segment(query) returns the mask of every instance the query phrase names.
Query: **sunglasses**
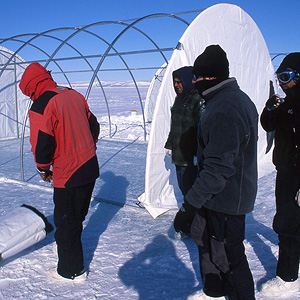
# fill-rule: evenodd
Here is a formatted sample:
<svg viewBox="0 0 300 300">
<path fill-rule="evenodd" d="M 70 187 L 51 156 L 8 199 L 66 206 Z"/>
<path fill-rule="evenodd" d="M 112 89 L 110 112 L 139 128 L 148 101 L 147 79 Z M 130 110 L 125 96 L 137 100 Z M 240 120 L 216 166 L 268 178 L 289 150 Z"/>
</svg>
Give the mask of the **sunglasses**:
<svg viewBox="0 0 300 300">
<path fill-rule="evenodd" d="M 194 84 L 200 81 L 207 80 L 209 80 L 216 79 L 216 77 L 204 77 L 202 76 L 196 77 L 194 74 L 193 77 L 192 81 Z"/>
<path fill-rule="evenodd" d="M 181 84 L 182 82 L 179 80 L 176 79 L 173 81 L 175 85 L 177 82 L 177 84 Z"/>
<path fill-rule="evenodd" d="M 280 83 L 286 84 L 293 80 L 297 79 L 298 81 L 299 77 L 299 73 L 295 73 L 295 71 L 291 70 L 285 70 L 287 71 L 282 71 L 284 72 L 277 73 L 277 77 Z"/>
</svg>

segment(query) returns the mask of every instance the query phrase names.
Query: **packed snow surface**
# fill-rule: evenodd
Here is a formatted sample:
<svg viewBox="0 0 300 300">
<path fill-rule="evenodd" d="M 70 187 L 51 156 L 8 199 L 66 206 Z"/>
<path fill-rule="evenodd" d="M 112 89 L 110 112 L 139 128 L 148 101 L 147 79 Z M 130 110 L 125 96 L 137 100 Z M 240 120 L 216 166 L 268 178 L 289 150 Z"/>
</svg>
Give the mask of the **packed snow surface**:
<svg viewBox="0 0 300 300">
<path fill-rule="evenodd" d="M 111 118 L 116 129 L 114 134 L 115 140 L 104 138 L 108 135 L 106 110 L 96 102 L 96 98 L 89 100 L 90 108 L 97 116 L 102 126 L 101 138 L 98 143 L 97 150 L 101 174 L 96 183 L 89 211 L 85 221 L 82 239 L 84 251 L 85 265 L 88 272 L 88 279 L 84 284 L 50 282 L 47 278 L 47 270 L 56 266 L 57 256 L 51 251 L 55 241 L 53 232 L 47 235 L 45 239 L 14 256 L 0 262 L 0 299 L 56 299 L 151 300 L 184 300 L 187 294 L 201 288 L 197 248 L 191 239 L 180 240 L 176 238 L 172 223 L 176 211 L 170 211 L 154 220 L 146 210 L 137 205 L 137 199 L 144 191 L 144 179 L 147 145 L 144 141 L 143 121 L 138 107 L 139 103 L 130 100 L 131 96 L 128 88 L 122 87 L 122 93 L 115 100 L 111 114 Z M 25 183 L 21 182 L 20 163 L 20 140 L 0 141 L 0 216 L 24 203 L 33 206 L 46 215 L 49 221 L 53 224 L 52 186 L 41 181 L 36 172 L 27 137 L 24 143 L 24 153 L 23 158 Z M 259 291 L 262 284 L 275 276 L 278 251 L 278 239 L 272 228 L 272 221 L 275 210 L 274 187 L 276 172 L 272 172 L 259 179 L 257 199 L 254 211 L 247 216 L 245 246 L 246 252 L 255 282 L 256 299 L 265 299 Z M 300 298 L 300 291 L 281 298 L 292 300 Z M 137 110 L 137 116 L 130 113 L 131 109 Z M 147 124 L 147 135 L 151 124 Z"/>
</svg>

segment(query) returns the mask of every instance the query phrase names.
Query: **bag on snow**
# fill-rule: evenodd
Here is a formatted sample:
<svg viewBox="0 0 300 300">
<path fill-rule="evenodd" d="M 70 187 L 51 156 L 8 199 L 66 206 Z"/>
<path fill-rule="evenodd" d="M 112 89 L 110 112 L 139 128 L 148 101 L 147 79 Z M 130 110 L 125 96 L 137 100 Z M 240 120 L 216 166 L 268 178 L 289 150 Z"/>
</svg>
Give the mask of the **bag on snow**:
<svg viewBox="0 0 300 300">
<path fill-rule="evenodd" d="M 45 216 L 35 208 L 29 205 L 23 204 L 23 205 L 0 216 L 0 261 L 14 255 L 44 239 L 47 234 L 53 230 L 53 226 L 50 224 Z"/>
</svg>

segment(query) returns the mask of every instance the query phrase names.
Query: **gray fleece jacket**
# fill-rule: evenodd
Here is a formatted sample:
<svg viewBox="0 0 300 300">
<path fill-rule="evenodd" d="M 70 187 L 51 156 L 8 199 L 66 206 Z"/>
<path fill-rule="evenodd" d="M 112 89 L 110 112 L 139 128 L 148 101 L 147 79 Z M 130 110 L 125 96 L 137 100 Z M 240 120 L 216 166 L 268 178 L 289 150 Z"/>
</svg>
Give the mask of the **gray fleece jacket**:
<svg viewBox="0 0 300 300">
<path fill-rule="evenodd" d="M 253 209 L 257 191 L 257 151 L 258 129 L 258 114 L 255 105 L 250 99 L 239 87 L 235 78 L 230 78 L 225 80 L 213 87 L 203 92 L 203 96 L 206 101 L 206 110 L 200 120 L 198 131 L 198 155 L 199 174 L 193 186 L 186 196 L 186 200 L 192 205 L 198 208 L 202 206 L 215 211 L 233 215 L 239 215 L 251 212 Z"/>
</svg>

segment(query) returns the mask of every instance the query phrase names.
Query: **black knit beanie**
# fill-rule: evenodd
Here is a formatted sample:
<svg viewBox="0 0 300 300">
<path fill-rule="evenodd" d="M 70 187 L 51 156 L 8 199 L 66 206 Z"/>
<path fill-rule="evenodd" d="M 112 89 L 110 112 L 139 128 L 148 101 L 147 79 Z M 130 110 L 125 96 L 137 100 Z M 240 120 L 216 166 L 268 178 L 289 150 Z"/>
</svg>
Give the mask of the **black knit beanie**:
<svg viewBox="0 0 300 300">
<path fill-rule="evenodd" d="M 201 76 L 206 77 L 217 77 L 217 79 L 225 79 L 229 77 L 229 63 L 227 59 L 226 52 L 218 45 L 211 45 L 207 46 L 203 53 L 198 56 L 194 63 L 193 70 L 193 74 L 197 76 L 197 77 Z"/>
<path fill-rule="evenodd" d="M 277 73 L 284 71 L 289 68 L 290 69 L 300 72 L 300 52 L 295 52 L 287 55 L 283 60 L 276 72 Z"/>
</svg>

